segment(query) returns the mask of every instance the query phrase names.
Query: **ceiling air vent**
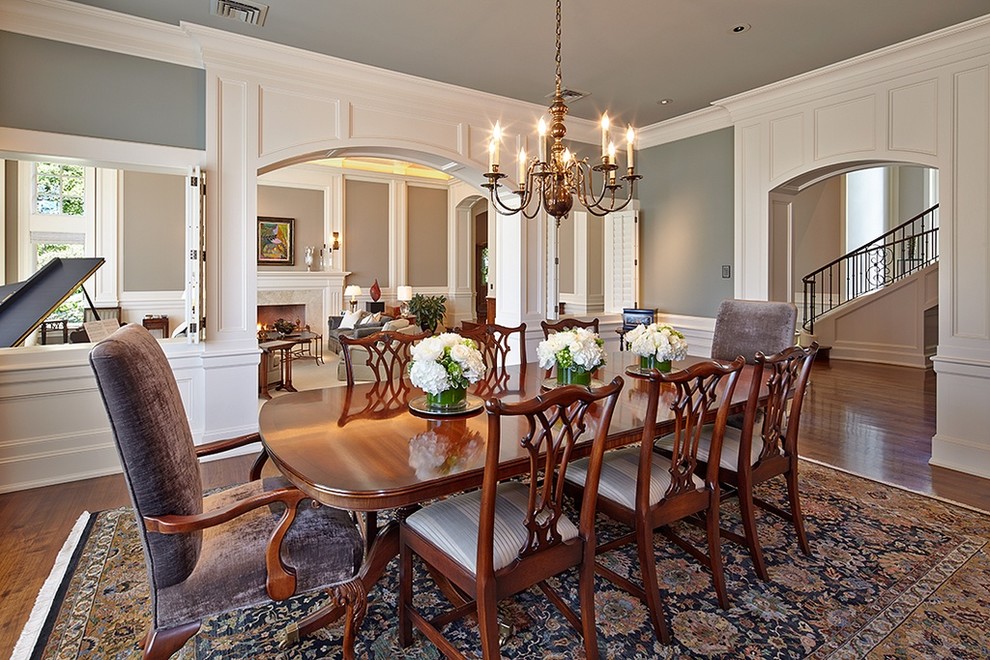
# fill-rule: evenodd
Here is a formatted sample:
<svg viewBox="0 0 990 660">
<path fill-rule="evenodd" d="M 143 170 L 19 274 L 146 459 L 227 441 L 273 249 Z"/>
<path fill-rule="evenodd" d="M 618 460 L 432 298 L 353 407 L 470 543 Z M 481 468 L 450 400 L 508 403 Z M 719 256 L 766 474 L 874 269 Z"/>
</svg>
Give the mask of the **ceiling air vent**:
<svg viewBox="0 0 990 660">
<path fill-rule="evenodd" d="M 263 4 L 254 2 L 244 2 L 236 0 L 211 0 L 211 14 L 236 20 L 252 25 L 263 26 L 266 18 L 269 7 Z"/>
<path fill-rule="evenodd" d="M 591 95 L 589 92 L 584 92 L 565 88 L 560 91 L 565 102 L 570 103 L 584 98 Z M 554 93 L 547 94 L 545 98 L 551 99 L 554 97 Z"/>
</svg>

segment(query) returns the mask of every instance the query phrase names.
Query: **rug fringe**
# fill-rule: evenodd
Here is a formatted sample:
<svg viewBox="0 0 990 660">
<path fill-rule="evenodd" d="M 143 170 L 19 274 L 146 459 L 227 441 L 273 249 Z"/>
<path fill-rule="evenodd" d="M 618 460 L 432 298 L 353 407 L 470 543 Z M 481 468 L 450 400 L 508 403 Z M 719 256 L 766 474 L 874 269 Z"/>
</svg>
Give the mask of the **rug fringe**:
<svg viewBox="0 0 990 660">
<path fill-rule="evenodd" d="M 971 505 L 930 493 L 910 488 L 894 483 L 881 480 L 874 477 L 836 466 L 820 460 L 799 456 L 800 460 L 836 470 L 837 471 L 870 481 L 893 488 L 939 501 L 982 514 L 990 515 L 990 511 Z"/>
<path fill-rule="evenodd" d="M 28 660 L 33 653 L 39 636 L 51 609 L 56 594 L 66 574 L 75 551 L 91 517 L 87 510 L 77 520 L 57 556 L 53 567 L 48 577 L 39 591 L 30 615 L 12 652 L 11 660 Z"/>
</svg>

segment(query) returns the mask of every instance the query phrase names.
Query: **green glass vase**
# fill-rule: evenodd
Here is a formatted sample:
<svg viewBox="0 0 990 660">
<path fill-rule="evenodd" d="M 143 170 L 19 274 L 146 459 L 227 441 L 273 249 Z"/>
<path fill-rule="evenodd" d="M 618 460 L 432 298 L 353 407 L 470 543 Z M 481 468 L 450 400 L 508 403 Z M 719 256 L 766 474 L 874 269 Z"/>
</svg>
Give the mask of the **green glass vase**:
<svg viewBox="0 0 990 660">
<path fill-rule="evenodd" d="M 640 356 L 640 365 L 641 369 L 646 370 L 654 368 L 661 372 L 668 373 L 671 371 L 671 360 L 658 361 L 655 356 Z"/>
<path fill-rule="evenodd" d="M 466 401 L 466 388 L 453 388 L 441 392 L 437 394 L 426 393 L 427 401 L 427 405 L 431 408 L 441 410 L 456 409 L 464 406 Z"/>
<path fill-rule="evenodd" d="M 579 385 L 590 386 L 591 382 L 591 372 L 582 369 L 570 368 L 562 368 L 558 365 L 556 371 L 556 377 L 558 385 L 566 385 L 575 384 Z"/>
</svg>

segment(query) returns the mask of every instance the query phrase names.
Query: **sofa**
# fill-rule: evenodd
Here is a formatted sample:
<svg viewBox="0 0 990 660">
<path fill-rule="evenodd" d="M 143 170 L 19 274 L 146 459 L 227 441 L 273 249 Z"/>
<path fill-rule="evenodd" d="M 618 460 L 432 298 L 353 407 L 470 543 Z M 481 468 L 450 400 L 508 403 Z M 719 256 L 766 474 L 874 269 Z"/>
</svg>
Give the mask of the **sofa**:
<svg viewBox="0 0 990 660">
<path fill-rule="evenodd" d="M 387 323 L 394 321 L 395 317 L 386 313 L 374 313 L 361 310 L 355 312 L 329 317 L 328 322 L 329 328 L 326 343 L 327 349 L 339 355 L 342 346 L 337 338 L 343 334 L 351 338 L 360 338 L 383 330 Z"/>
</svg>

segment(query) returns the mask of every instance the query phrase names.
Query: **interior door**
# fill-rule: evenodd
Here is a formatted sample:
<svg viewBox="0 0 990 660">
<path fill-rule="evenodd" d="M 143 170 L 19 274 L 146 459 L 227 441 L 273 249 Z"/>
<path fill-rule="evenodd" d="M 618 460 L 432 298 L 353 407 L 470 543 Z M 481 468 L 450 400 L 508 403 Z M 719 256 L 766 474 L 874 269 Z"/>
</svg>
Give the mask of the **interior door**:
<svg viewBox="0 0 990 660">
<path fill-rule="evenodd" d="M 187 178 L 186 195 L 186 218 L 187 222 L 186 233 L 186 283 L 184 299 L 187 328 L 186 336 L 189 343 L 198 343 L 205 338 L 205 318 L 202 313 L 205 308 L 205 283 L 203 279 L 205 275 L 204 263 L 206 250 L 204 224 L 206 193 L 205 173 L 197 166 L 192 168 Z"/>
</svg>

